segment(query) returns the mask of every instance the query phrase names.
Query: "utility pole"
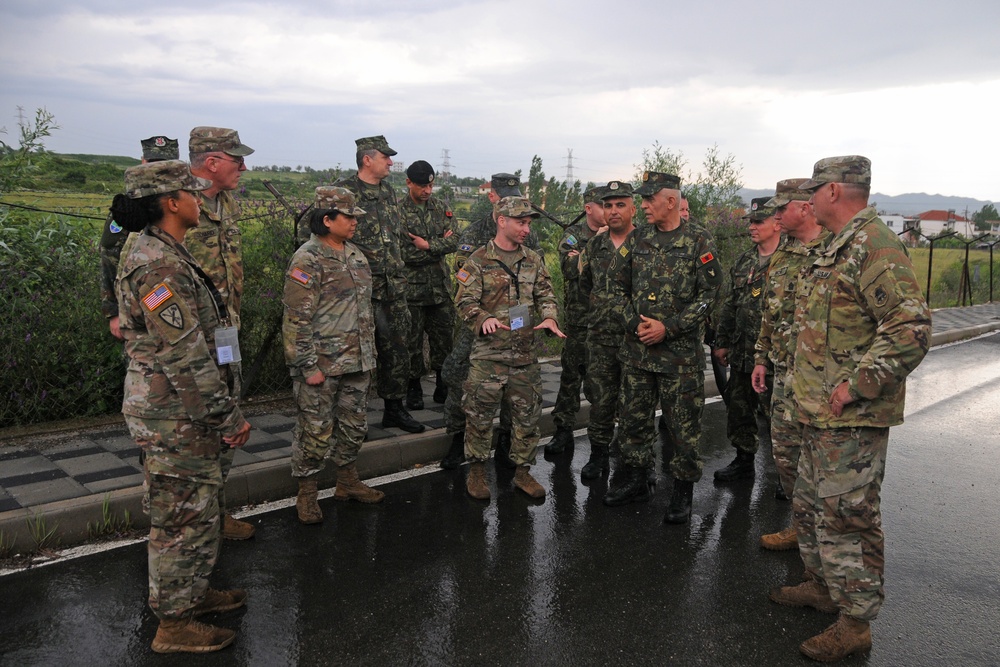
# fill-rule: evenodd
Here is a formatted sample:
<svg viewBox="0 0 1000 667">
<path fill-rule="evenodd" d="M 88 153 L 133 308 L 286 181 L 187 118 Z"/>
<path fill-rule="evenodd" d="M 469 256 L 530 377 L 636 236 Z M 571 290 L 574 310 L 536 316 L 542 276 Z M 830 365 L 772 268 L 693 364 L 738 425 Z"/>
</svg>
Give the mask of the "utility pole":
<svg viewBox="0 0 1000 667">
<path fill-rule="evenodd" d="M 449 149 L 442 149 L 442 162 L 439 166 L 441 169 L 441 180 L 445 183 L 449 183 L 451 176 L 451 166 L 450 162 Z"/>
</svg>

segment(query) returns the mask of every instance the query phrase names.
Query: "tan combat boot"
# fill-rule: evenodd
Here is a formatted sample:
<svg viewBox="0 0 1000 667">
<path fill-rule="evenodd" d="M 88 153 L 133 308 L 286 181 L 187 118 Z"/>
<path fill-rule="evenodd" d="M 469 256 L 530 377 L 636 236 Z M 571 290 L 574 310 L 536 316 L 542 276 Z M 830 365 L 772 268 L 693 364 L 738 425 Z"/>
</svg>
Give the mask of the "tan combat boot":
<svg viewBox="0 0 1000 667">
<path fill-rule="evenodd" d="M 530 466 L 525 465 L 517 467 L 514 479 L 514 484 L 529 496 L 536 499 L 545 497 L 545 490 L 530 474 L 529 470 Z"/>
<path fill-rule="evenodd" d="M 822 633 L 807 640 L 800 645 L 800 651 L 808 657 L 821 662 L 832 662 L 840 660 L 854 653 L 870 650 L 872 643 L 870 625 L 867 621 L 861 621 L 846 615 L 842 614 L 835 623 L 830 626 Z"/>
<path fill-rule="evenodd" d="M 335 494 L 334 499 L 340 501 L 345 501 L 353 499 L 363 503 L 373 504 L 381 502 L 385 495 L 382 491 L 369 487 L 360 481 L 355 464 L 351 463 L 338 468 Z"/>
<path fill-rule="evenodd" d="M 221 591 L 209 588 L 206 593 L 205 598 L 193 608 L 192 613 L 196 617 L 209 613 L 230 611 L 246 605 L 247 593 L 241 589 L 236 589 Z"/>
<path fill-rule="evenodd" d="M 226 647 L 234 641 L 236 633 L 232 630 L 217 627 L 199 622 L 190 618 L 180 619 L 162 619 L 151 645 L 153 651 L 159 653 L 174 653 L 178 652 L 199 653 L 214 652 Z"/>
<path fill-rule="evenodd" d="M 836 603 L 831 599 L 828 588 L 824 585 L 813 581 L 808 581 L 797 585 L 774 588 L 769 592 L 769 598 L 773 601 L 784 606 L 793 607 L 810 607 L 825 613 L 837 613 L 839 609 Z"/>
<path fill-rule="evenodd" d="M 246 540 L 252 537 L 255 532 L 255 528 L 251 523 L 235 519 L 231 514 L 227 513 L 223 516 L 222 537 L 231 540 Z"/>
<path fill-rule="evenodd" d="M 774 551 L 781 551 L 794 549 L 798 549 L 797 534 L 795 528 L 790 527 L 776 533 L 768 534 L 761 536 L 760 540 L 760 544 L 763 548 Z"/>
<path fill-rule="evenodd" d="M 476 499 L 483 500 L 489 500 L 491 496 L 489 488 L 486 482 L 485 471 L 485 466 L 484 462 L 474 461 L 470 464 L 467 479 L 467 491 L 470 496 Z"/>
<path fill-rule="evenodd" d="M 318 504 L 317 495 L 317 480 L 313 477 L 300 479 L 298 493 L 296 500 L 296 508 L 299 521 L 304 524 L 317 524 L 323 522 L 323 514 Z"/>
</svg>

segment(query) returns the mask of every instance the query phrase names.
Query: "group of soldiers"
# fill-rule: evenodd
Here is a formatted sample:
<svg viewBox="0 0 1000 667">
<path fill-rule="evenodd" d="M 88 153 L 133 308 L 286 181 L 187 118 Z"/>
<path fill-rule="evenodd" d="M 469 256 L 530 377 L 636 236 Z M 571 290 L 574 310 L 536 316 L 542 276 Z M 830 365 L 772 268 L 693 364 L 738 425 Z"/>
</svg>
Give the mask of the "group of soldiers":
<svg viewBox="0 0 1000 667">
<path fill-rule="evenodd" d="M 587 482 L 608 473 L 613 454 L 619 466 L 603 500 L 610 507 L 649 500 L 655 480 L 656 409 L 671 450 L 672 493 L 664 522 L 685 524 L 691 516 L 694 485 L 703 474 L 699 446 L 704 399 L 705 323 L 726 280 L 708 227 L 690 219 L 677 175 L 647 171 L 638 186 L 618 180 L 585 191 L 583 219 L 564 230 L 558 249 L 565 290 L 561 316 L 532 222 L 539 214 L 510 173 L 491 178 L 492 213 L 459 231 L 449 208 L 432 195 L 436 173 L 425 160 L 409 165 L 402 202 L 387 181 L 395 152 L 381 135 L 357 139 L 357 174 L 317 189 L 311 206 L 298 222 L 300 245 L 287 267 L 284 292 L 283 344 L 299 415 L 293 436 L 292 474 L 298 481 L 297 516 L 304 525 L 323 522 L 315 477 L 330 457 L 338 467 L 335 499 L 379 503 L 385 495 L 360 481 L 355 463 L 366 432 L 370 383 L 384 401 L 383 425 L 418 434 L 426 428 L 408 412 L 423 409 L 424 338 L 451 445 L 441 467 L 454 470 L 467 459 L 466 490 L 473 499 L 491 499 L 485 466 L 494 448 L 496 463 L 516 469 L 513 484 L 533 499 L 547 492 L 530 474 L 540 436 L 541 378 L 536 341 L 539 331 L 564 339 L 560 388 L 553 414 L 556 430 L 545 455 L 558 458 L 572 446 L 581 389 L 592 406 L 587 431 L 591 452 L 580 476 Z M 771 590 L 773 602 L 839 614 L 836 624 L 801 645 L 806 656 L 830 661 L 871 647 L 870 629 L 882 599 L 883 546 L 879 502 L 889 427 L 902 421 L 905 380 L 930 346 L 930 317 L 904 247 L 867 204 L 871 162 L 858 155 L 817 161 L 812 177 L 779 181 L 774 197 L 754 199 L 746 216 L 753 245 L 734 265 L 712 355 L 730 368 L 728 433 L 737 457 L 714 475 L 721 483 L 755 475 L 754 452 L 769 442 L 779 476 L 778 498 L 793 499 L 793 525 L 760 540 L 769 549 L 798 548 L 805 566 L 805 583 Z M 203 331 L 197 368 L 216 377 L 208 385 L 164 370 L 167 382 L 155 384 L 134 342 L 166 331 L 167 347 L 180 345 L 187 324 L 206 304 L 173 302 L 185 295 L 123 246 L 126 231 L 138 231 L 110 216 L 102 240 L 105 309 L 112 335 L 125 339 L 131 365 L 123 411 L 144 453 L 151 492 L 150 604 L 162 622 L 152 648 L 159 651 L 215 651 L 233 640 L 192 617 L 244 605 L 246 593 L 207 588 L 220 537 L 247 539 L 254 527 L 225 513 L 224 483 L 244 421 L 239 414 L 239 308 L 243 274 L 234 190 L 251 151 L 231 129 L 199 127 L 190 132 L 190 180 L 178 177 L 177 142 L 158 136 L 144 142 L 144 162 L 168 159 L 128 170 L 126 185 L 165 178 L 163 187 L 131 187 L 129 197 L 157 196 L 164 211 L 172 210 L 168 185 L 202 193 L 197 219 L 181 239 L 216 308 L 211 331 Z M 198 518 L 179 509 L 187 498 L 161 491 L 188 476 L 183 461 L 193 456 L 216 472 L 192 478 L 215 499 Z M 169 552 L 196 540 L 210 565 L 181 575 L 163 567 Z M 170 394 L 179 409 L 167 414 L 130 399 L 129 381 L 136 395 Z M 201 430 L 197 454 L 184 445 L 180 422 Z M 227 406 L 224 413 L 207 409 L 209 393 Z M 648 223 L 635 226 L 636 196 Z M 158 226 L 150 221 L 137 246 Z"/>
</svg>

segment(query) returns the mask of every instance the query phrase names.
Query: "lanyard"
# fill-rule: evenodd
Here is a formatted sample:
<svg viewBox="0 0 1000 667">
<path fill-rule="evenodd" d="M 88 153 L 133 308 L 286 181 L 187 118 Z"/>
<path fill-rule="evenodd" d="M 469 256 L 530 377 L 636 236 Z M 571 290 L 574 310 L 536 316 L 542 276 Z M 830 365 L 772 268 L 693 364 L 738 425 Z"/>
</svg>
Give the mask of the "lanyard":
<svg viewBox="0 0 1000 667">
<path fill-rule="evenodd" d="M 520 266 L 523 259 L 520 260 L 516 263 L 517 273 L 516 275 L 504 262 L 497 258 L 497 262 L 501 267 L 511 278 L 515 287 L 517 303 L 520 304 L 520 290 L 518 276 L 519 276 Z"/>
</svg>

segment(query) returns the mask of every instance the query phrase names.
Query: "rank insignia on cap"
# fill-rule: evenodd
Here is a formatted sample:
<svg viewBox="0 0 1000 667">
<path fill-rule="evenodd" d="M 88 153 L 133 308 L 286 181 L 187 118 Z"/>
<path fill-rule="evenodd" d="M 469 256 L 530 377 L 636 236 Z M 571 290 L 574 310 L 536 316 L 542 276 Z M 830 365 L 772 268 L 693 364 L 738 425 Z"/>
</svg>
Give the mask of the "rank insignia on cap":
<svg viewBox="0 0 1000 667">
<path fill-rule="evenodd" d="M 169 325 L 178 329 L 183 329 L 184 323 L 183 315 L 178 304 L 174 303 L 163 310 L 160 314 L 161 319 Z"/>
<path fill-rule="evenodd" d="M 619 189 L 619 183 L 617 182 L 612 182 L 608 185 L 608 189 L 613 191 Z"/>
<path fill-rule="evenodd" d="M 160 283 L 149 293 L 142 299 L 143 304 L 151 311 L 155 311 L 162 304 L 173 296 L 172 292 L 168 288 L 165 283 Z"/>
<path fill-rule="evenodd" d="M 648 171 L 645 171 L 642 176 L 642 180 L 643 182 L 647 182 L 649 180 L 650 176 Z"/>
<path fill-rule="evenodd" d="M 123 229 L 116 221 L 112 221 L 109 226 L 109 230 L 114 234 L 120 233 Z"/>
<path fill-rule="evenodd" d="M 311 275 L 307 273 L 296 267 L 291 270 L 290 277 L 304 285 L 308 285 L 311 280 Z"/>
<path fill-rule="evenodd" d="M 471 245 L 467 244 L 462 244 L 459 249 L 465 252 L 470 252 L 474 249 Z"/>
<path fill-rule="evenodd" d="M 751 206 L 751 210 L 755 212 L 758 208 L 758 206 L 757 202 L 753 202 Z"/>
<path fill-rule="evenodd" d="M 466 270 L 462 269 L 457 272 L 456 277 L 458 281 L 464 284 L 468 281 L 471 276 Z"/>
<path fill-rule="evenodd" d="M 708 252 L 699 257 L 702 264 L 706 264 L 710 262 L 715 259 L 713 253 Z"/>
<path fill-rule="evenodd" d="M 160 136 L 161 137 L 156 137 L 155 142 L 154 142 L 157 147 L 163 147 L 166 145 L 166 141 L 164 137 Z"/>
<path fill-rule="evenodd" d="M 517 179 L 512 178 L 507 180 L 507 185 L 510 187 L 515 187 L 520 185 Z"/>
<path fill-rule="evenodd" d="M 623 245 L 619 250 L 619 253 L 623 258 L 627 256 L 629 253 L 628 249 Z"/>
</svg>

